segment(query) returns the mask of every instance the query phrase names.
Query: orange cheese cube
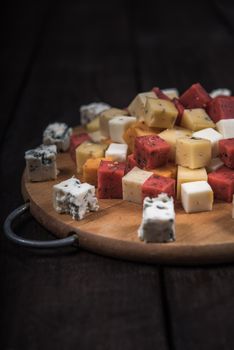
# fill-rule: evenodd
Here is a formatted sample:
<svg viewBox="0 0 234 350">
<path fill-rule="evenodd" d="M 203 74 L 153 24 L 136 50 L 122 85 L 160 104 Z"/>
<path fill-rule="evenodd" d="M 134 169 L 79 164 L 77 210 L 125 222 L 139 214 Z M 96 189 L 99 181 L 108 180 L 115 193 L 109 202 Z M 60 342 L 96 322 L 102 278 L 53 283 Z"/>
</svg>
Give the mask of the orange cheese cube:
<svg viewBox="0 0 234 350">
<path fill-rule="evenodd" d="M 175 179 L 176 179 L 177 173 L 177 167 L 176 165 L 172 163 L 169 163 L 164 166 L 149 170 L 154 173 L 156 175 L 167 177 L 169 177 Z"/>
<path fill-rule="evenodd" d="M 83 166 L 83 178 L 84 182 L 86 182 L 96 187 L 97 187 L 97 171 L 101 161 L 103 160 L 107 161 L 111 161 L 113 159 L 110 157 L 106 157 L 108 158 L 101 157 L 103 158 L 91 158 L 87 160 Z"/>
</svg>

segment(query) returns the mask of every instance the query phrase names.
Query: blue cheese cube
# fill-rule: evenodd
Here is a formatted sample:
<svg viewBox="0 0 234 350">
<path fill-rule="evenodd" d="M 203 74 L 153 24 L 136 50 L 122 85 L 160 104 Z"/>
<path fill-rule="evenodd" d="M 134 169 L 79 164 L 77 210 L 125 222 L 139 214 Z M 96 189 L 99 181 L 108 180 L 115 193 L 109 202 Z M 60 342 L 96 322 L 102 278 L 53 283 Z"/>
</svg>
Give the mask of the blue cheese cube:
<svg viewBox="0 0 234 350">
<path fill-rule="evenodd" d="M 158 197 L 154 198 L 145 197 L 143 205 L 143 216 L 141 225 L 138 231 L 138 235 L 140 239 L 146 242 L 153 242 L 157 243 L 170 242 L 175 240 L 175 215 L 173 197 L 168 197 L 166 193 L 161 193 Z"/>
<path fill-rule="evenodd" d="M 61 214 L 65 213 L 71 215 L 73 219 L 80 220 L 84 218 L 85 214 L 91 211 L 97 211 L 99 208 L 98 201 L 95 195 L 95 187 L 87 183 L 82 183 L 74 177 L 71 178 L 53 186 L 53 206 L 56 211 Z"/>
<path fill-rule="evenodd" d="M 110 107 L 111 106 L 107 104 L 102 102 L 97 102 L 99 103 L 94 102 L 87 105 L 84 105 L 80 107 L 80 117 L 81 125 L 85 125 L 94 119 L 95 117 L 96 116 L 105 110 L 109 109 Z"/>
<path fill-rule="evenodd" d="M 44 131 L 43 136 L 43 144 L 48 145 L 56 145 L 57 147 L 57 151 L 67 151 L 70 145 L 70 137 L 72 133 L 72 129 L 68 127 L 65 123 L 61 123 L 55 122 L 57 123 L 49 124 Z"/>
<path fill-rule="evenodd" d="M 26 172 L 28 180 L 34 182 L 45 181 L 49 180 L 56 179 L 57 175 L 56 157 L 57 153 L 56 147 L 55 145 L 45 146 L 47 145 L 42 145 L 34 149 L 29 150 L 25 152 L 26 168 Z"/>
</svg>

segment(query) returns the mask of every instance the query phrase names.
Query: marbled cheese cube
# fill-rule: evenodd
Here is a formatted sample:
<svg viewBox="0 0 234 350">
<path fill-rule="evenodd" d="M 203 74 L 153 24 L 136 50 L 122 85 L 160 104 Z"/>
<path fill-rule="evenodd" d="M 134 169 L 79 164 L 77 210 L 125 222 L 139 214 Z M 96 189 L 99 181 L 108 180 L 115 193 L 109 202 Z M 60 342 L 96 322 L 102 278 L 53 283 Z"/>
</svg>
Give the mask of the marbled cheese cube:
<svg viewBox="0 0 234 350">
<path fill-rule="evenodd" d="M 57 147 L 57 151 L 67 151 L 70 145 L 70 137 L 72 133 L 72 129 L 68 127 L 65 123 L 61 123 L 55 122 L 57 123 L 50 124 L 47 126 L 43 133 L 43 144 L 48 145 L 56 145 Z"/>
<path fill-rule="evenodd" d="M 26 167 L 26 171 L 28 180 L 34 182 L 45 181 L 53 179 L 56 179 L 57 175 L 56 158 L 57 151 L 55 145 L 42 145 L 34 149 L 25 152 Z"/>
<path fill-rule="evenodd" d="M 88 159 L 91 158 L 99 158 L 104 157 L 105 153 L 105 151 L 108 146 L 104 144 L 96 144 L 88 141 L 84 141 L 80 146 L 76 148 L 76 157 L 77 171 L 78 173 L 82 173 L 83 169 L 83 166 Z"/>
<path fill-rule="evenodd" d="M 102 160 L 106 160 L 106 161 L 110 160 L 111 162 L 112 158 L 106 158 L 102 157 L 104 158 L 91 158 L 87 160 L 83 166 L 83 176 L 84 182 L 86 182 L 96 187 L 97 187 L 97 174 L 99 166 Z"/>
<path fill-rule="evenodd" d="M 199 181 L 207 181 L 208 178 L 207 173 L 205 168 L 196 169 L 192 170 L 188 168 L 180 166 L 178 166 L 177 177 L 177 199 L 180 200 L 181 196 L 181 184 L 183 183 Z"/>
<path fill-rule="evenodd" d="M 167 194 L 161 193 L 157 198 L 153 198 L 145 197 L 143 205 L 143 216 L 141 225 L 138 231 L 138 237 L 146 242 L 152 242 L 157 243 L 170 242 L 175 240 L 175 215 L 173 198 L 166 195 Z"/>
<path fill-rule="evenodd" d="M 107 110 L 100 114 L 100 129 L 101 133 L 104 137 L 108 138 L 110 137 L 109 126 L 109 121 L 116 117 L 117 116 L 127 116 L 128 114 L 129 113 L 125 110 L 116 108 L 111 108 Z"/>
<path fill-rule="evenodd" d="M 207 211 L 211 211 L 213 206 L 213 192 L 209 184 L 205 181 L 197 181 L 195 182 L 183 183 L 181 186 L 181 197 L 182 205 L 186 213 L 190 213 Z"/>
<path fill-rule="evenodd" d="M 136 117 L 122 116 L 116 116 L 116 117 L 112 119 L 109 121 L 109 125 L 110 137 L 113 142 L 121 143 L 125 143 L 123 136 L 127 128 L 129 127 L 136 122 Z"/>
<path fill-rule="evenodd" d="M 176 108 L 172 102 L 167 100 L 161 99 L 147 98 L 146 104 L 145 107 L 145 121 L 147 125 L 151 127 L 164 128 L 171 128 L 174 126 L 178 113 L 177 109 Z"/>
<path fill-rule="evenodd" d="M 183 127 L 193 131 L 198 131 L 207 128 L 215 128 L 215 124 L 214 123 L 204 109 L 200 108 L 196 108 L 194 109 L 185 109 L 182 116 L 181 125 Z"/>
<path fill-rule="evenodd" d="M 147 92 L 139 93 L 130 104 L 128 107 L 128 110 L 131 115 L 134 116 L 138 117 L 140 119 L 144 119 L 145 113 L 145 106 L 147 97 L 156 98 L 157 98 L 154 92 L 152 91 Z"/>
<path fill-rule="evenodd" d="M 53 206 L 56 211 L 61 214 L 65 213 L 71 215 L 73 219 L 79 220 L 83 219 L 86 213 L 90 211 L 97 211 L 99 208 L 97 199 L 95 196 L 95 187 L 89 184 L 85 183 L 81 184 L 79 180 L 73 177 L 53 186 Z"/>
<path fill-rule="evenodd" d="M 117 161 L 122 162 L 126 161 L 127 156 L 128 146 L 125 144 L 123 144 L 111 143 L 105 153 L 106 158 L 107 157 L 111 157 L 113 161 Z"/>
<path fill-rule="evenodd" d="M 224 139 L 230 138 L 234 138 L 234 119 L 223 119 L 216 123 L 216 127 L 217 129 L 222 135 Z"/>
<path fill-rule="evenodd" d="M 179 91 L 175 88 L 167 88 L 169 89 L 164 89 L 161 91 L 171 99 L 173 100 L 174 98 L 178 98 L 179 96 Z"/>
<path fill-rule="evenodd" d="M 210 163 L 206 166 L 206 169 L 208 173 L 215 171 L 223 166 L 224 164 L 220 158 L 218 157 L 211 159 Z"/>
<path fill-rule="evenodd" d="M 215 89 L 211 91 L 209 95 L 213 98 L 220 96 L 231 96 L 232 93 L 231 90 L 230 90 L 226 88 L 218 88 L 220 89 Z"/>
<path fill-rule="evenodd" d="M 82 105 L 80 108 L 80 117 L 81 125 L 85 125 L 93 120 L 97 115 L 105 110 L 110 108 L 110 105 L 102 102 L 96 102 L 86 105 Z"/>
<path fill-rule="evenodd" d="M 142 186 L 145 181 L 154 173 L 151 172 L 142 170 L 137 167 L 134 167 L 131 171 L 126 174 L 122 179 L 123 195 L 123 199 L 127 201 L 133 202 L 141 204 L 142 202 Z"/>
<path fill-rule="evenodd" d="M 211 141 L 203 139 L 187 138 L 178 138 L 176 146 L 176 164 L 193 169 L 204 167 L 210 163 L 211 159 Z"/>
<path fill-rule="evenodd" d="M 199 138 L 208 140 L 211 142 L 212 150 L 212 157 L 217 157 L 219 154 L 219 140 L 223 139 L 223 138 L 222 134 L 211 128 L 207 128 L 193 133 L 192 136 L 194 138 Z"/>
</svg>

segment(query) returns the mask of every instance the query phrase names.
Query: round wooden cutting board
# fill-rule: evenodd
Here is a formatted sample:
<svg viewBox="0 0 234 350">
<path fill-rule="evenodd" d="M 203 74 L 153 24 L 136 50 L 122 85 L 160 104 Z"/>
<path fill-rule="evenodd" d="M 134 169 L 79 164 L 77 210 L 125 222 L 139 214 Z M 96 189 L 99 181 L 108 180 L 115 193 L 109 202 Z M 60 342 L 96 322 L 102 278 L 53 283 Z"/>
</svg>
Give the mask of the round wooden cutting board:
<svg viewBox="0 0 234 350">
<path fill-rule="evenodd" d="M 219 202 L 214 204 L 213 212 L 186 214 L 182 208 L 180 203 L 176 203 L 176 241 L 171 243 L 145 243 L 138 240 L 137 232 L 142 216 L 142 209 L 140 205 L 117 199 L 99 200 L 100 210 L 89 214 L 82 221 L 75 221 L 68 215 L 56 213 L 52 205 L 52 191 L 53 185 L 73 176 L 77 176 L 76 168 L 68 153 L 60 153 L 57 158 L 57 165 L 60 172 L 56 181 L 40 182 L 36 183 L 28 182 L 25 173 L 22 179 L 22 190 L 25 200 L 30 200 L 30 210 L 33 216 L 45 227 L 58 237 L 65 237 L 73 233 L 77 233 L 80 247 L 107 256 L 141 262 L 167 264 L 208 264 L 234 261 L 234 220 L 231 216 L 232 207 L 230 203 Z"/>
</svg>

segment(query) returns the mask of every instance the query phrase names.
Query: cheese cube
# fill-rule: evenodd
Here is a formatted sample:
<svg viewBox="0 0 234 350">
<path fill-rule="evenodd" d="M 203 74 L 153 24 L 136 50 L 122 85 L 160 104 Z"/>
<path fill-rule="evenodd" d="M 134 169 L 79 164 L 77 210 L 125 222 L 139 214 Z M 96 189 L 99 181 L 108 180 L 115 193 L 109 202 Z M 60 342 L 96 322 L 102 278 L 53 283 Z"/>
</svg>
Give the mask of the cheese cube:
<svg viewBox="0 0 234 350">
<path fill-rule="evenodd" d="M 211 142 L 212 150 L 212 157 L 215 157 L 219 155 L 219 140 L 223 139 L 223 138 L 222 134 L 211 128 L 207 128 L 193 133 L 192 136 L 194 138 L 200 138 L 209 140 Z"/>
<path fill-rule="evenodd" d="M 104 157 L 104 155 L 105 151 L 108 146 L 104 144 L 96 144 L 88 141 L 84 141 L 80 146 L 76 148 L 76 157 L 77 171 L 78 173 L 82 173 L 83 169 L 83 166 L 87 160 L 87 159 L 92 158 L 97 158 Z"/>
<path fill-rule="evenodd" d="M 171 128 L 174 126 L 178 113 L 177 109 L 171 101 L 169 101 L 162 99 L 147 98 L 146 104 L 145 107 L 145 121 L 147 125 L 151 127 L 164 128 Z"/>
<path fill-rule="evenodd" d="M 207 181 L 207 173 L 205 168 L 196 169 L 192 170 L 191 169 L 180 166 L 178 166 L 177 179 L 177 199 L 180 200 L 181 196 L 181 184 L 184 183 L 198 181 Z"/>
<path fill-rule="evenodd" d="M 138 117 L 140 119 L 144 119 L 145 113 L 145 106 L 147 97 L 156 98 L 157 98 L 154 92 L 152 91 L 147 92 L 139 93 L 133 100 L 128 107 L 128 112 L 129 110 L 130 115 Z"/>
<path fill-rule="evenodd" d="M 176 150 L 176 142 L 178 138 L 184 137 L 188 137 L 192 136 L 192 134 L 191 130 L 183 128 L 175 125 L 173 129 L 167 129 L 159 133 L 158 136 L 166 141 L 171 147 L 170 149 L 169 160 L 173 161 L 175 160 Z"/>
<path fill-rule="evenodd" d="M 96 102 L 86 105 L 82 105 L 80 108 L 80 117 L 81 125 L 85 125 L 93 120 L 95 117 L 96 116 L 103 111 L 110 108 L 110 105 L 107 104 L 102 102 Z"/>
<path fill-rule="evenodd" d="M 65 213 L 71 215 L 73 219 L 79 220 L 83 219 L 86 213 L 90 211 L 97 211 L 99 208 L 97 199 L 95 196 L 95 187 L 89 184 L 85 183 L 81 184 L 79 180 L 74 177 L 59 183 L 53 186 L 53 206 L 56 211 L 61 214 Z"/>
<path fill-rule="evenodd" d="M 87 134 L 89 137 L 89 139 L 95 143 L 100 143 L 104 141 L 105 140 L 107 139 L 102 135 L 100 130 L 98 130 Z"/>
<path fill-rule="evenodd" d="M 128 112 L 126 110 L 115 108 L 111 108 L 107 110 L 106 110 L 100 114 L 100 122 L 99 120 L 101 134 L 105 137 L 108 138 L 110 137 L 109 126 L 109 121 L 115 117 L 124 115 L 124 116 L 128 115 Z"/>
<path fill-rule="evenodd" d="M 180 101 L 184 106 L 186 108 L 205 108 L 208 103 L 211 99 L 211 98 L 204 88 L 199 83 L 195 83 L 197 84 L 194 84 L 188 89 L 180 96 Z"/>
<path fill-rule="evenodd" d="M 173 198 L 171 197 L 169 198 L 166 194 L 162 193 L 157 198 L 153 198 L 145 197 L 143 205 L 143 213 L 142 222 L 140 227 L 138 231 L 138 237 L 146 242 L 153 242 L 157 243 L 170 242 L 175 240 L 175 215 Z"/>
<path fill-rule="evenodd" d="M 234 138 L 234 119 L 223 119 L 216 123 L 216 127 L 217 129 L 222 135 L 224 139 L 230 138 Z"/>
<path fill-rule="evenodd" d="M 173 101 L 174 104 L 177 109 L 178 113 L 178 114 L 175 124 L 179 126 L 181 125 L 181 122 L 185 107 L 184 109 L 184 107 L 181 103 L 178 98 L 174 98 Z"/>
<path fill-rule="evenodd" d="M 177 167 L 174 163 L 170 163 L 170 162 L 165 165 L 154 169 L 149 170 L 151 171 L 156 175 L 167 177 L 169 177 L 175 179 L 176 179 L 177 173 Z"/>
<path fill-rule="evenodd" d="M 218 169 L 224 165 L 224 164 L 219 157 L 217 157 L 212 159 L 211 160 L 211 161 L 206 167 L 207 172 L 209 173 L 214 171 Z"/>
<path fill-rule="evenodd" d="M 100 165 L 98 169 L 98 197 L 104 199 L 121 199 L 122 197 L 122 179 L 125 173 L 126 166 L 126 162 L 108 161 L 101 161 Z"/>
<path fill-rule="evenodd" d="M 66 151 L 69 149 L 70 143 L 70 137 L 72 133 L 72 129 L 68 127 L 65 123 L 61 123 L 55 122 L 57 123 L 50 124 L 47 126 L 43 133 L 43 144 L 48 145 L 56 145 L 57 147 L 57 151 Z"/>
<path fill-rule="evenodd" d="M 121 143 L 125 143 L 123 136 L 126 129 L 136 122 L 136 117 L 122 116 L 116 116 L 116 117 L 112 119 L 109 121 L 109 125 L 110 137 L 113 142 Z"/>
<path fill-rule="evenodd" d="M 207 211 L 211 211 L 213 206 L 213 192 L 209 184 L 205 181 L 197 181 L 195 182 L 183 183 L 181 186 L 181 197 L 182 205 L 186 213 L 190 213 Z"/>
<path fill-rule="evenodd" d="M 211 159 L 211 141 L 203 139 L 187 138 L 178 138 L 176 146 L 176 164 L 193 169 L 204 167 L 210 163 Z"/>
<path fill-rule="evenodd" d="M 158 196 L 161 193 L 166 193 L 168 196 L 175 197 L 175 179 L 174 179 L 153 174 L 151 177 L 150 177 L 143 183 L 142 188 L 142 200 L 146 197 L 154 198 Z"/>
<path fill-rule="evenodd" d="M 215 89 L 211 91 L 209 95 L 213 98 L 220 96 L 230 96 L 232 94 L 231 90 L 230 90 L 226 88 L 218 88 L 220 89 Z"/>
<path fill-rule="evenodd" d="M 178 98 L 179 96 L 179 91 L 177 89 L 173 88 L 168 88 L 170 89 L 164 89 L 161 91 L 171 99 Z"/>
<path fill-rule="evenodd" d="M 211 118 L 215 123 L 223 119 L 232 119 L 234 115 L 234 97 L 232 96 L 218 96 L 210 101 L 207 106 L 207 112 Z"/>
<path fill-rule="evenodd" d="M 137 166 L 137 163 L 134 157 L 134 154 L 130 154 L 129 156 L 128 154 L 127 161 L 126 173 L 127 173 L 135 167 Z"/>
<path fill-rule="evenodd" d="M 99 130 L 100 128 L 100 119 L 98 114 L 92 121 L 87 124 L 86 123 L 86 128 L 89 133 L 95 132 Z"/>
<path fill-rule="evenodd" d="M 55 145 L 51 145 L 47 146 L 46 145 L 42 145 L 34 149 L 25 152 L 26 167 L 26 171 L 28 180 L 33 182 L 40 181 L 45 181 L 49 180 L 56 179 L 57 175 L 56 158 L 57 151 Z"/>
<path fill-rule="evenodd" d="M 107 160 L 105 161 L 111 160 L 109 161 L 113 160 L 109 157 L 110 158 L 97 158 L 95 159 L 91 158 L 87 160 L 83 166 L 83 176 L 84 182 L 86 182 L 96 187 L 97 187 L 97 174 L 99 166 L 102 160 Z"/>
<path fill-rule="evenodd" d="M 231 202 L 234 192 L 234 170 L 231 169 L 224 166 L 217 170 L 208 174 L 208 181 L 214 192 L 215 198 L 223 200 L 227 202 Z"/>
<path fill-rule="evenodd" d="M 69 150 L 71 157 L 74 162 L 76 162 L 76 148 L 82 144 L 82 143 L 86 141 L 90 141 L 90 137 L 89 134 L 85 133 L 80 133 L 82 134 L 75 134 L 71 135 L 70 142 L 70 146 Z"/>
<path fill-rule="evenodd" d="M 234 169 L 234 138 L 230 138 L 232 139 L 227 139 L 221 140 L 219 141 L 219 145 L 220 157 L 224 164 L 228 167 L 232 169 Z"/>
<path fill-rule="evenodd" d="M 111 143 L 105 153 L 105 157 L 111 157 L 113 161 L 117 161 L 122 162 L 126 161 L 128 146 L 125 144 L 123 144 Z"/>
<path fill-rule="evenodd" d="M 185 109 L 182 116 L 181 125 L 183 127 L 189 129 L 193 131 L 198 131 L 207 128 L 215 128 L 215 125 L 208 115 L 204 109 L 200 108 L 195 108 L 197 109 Z"/>
<path fill-rule="evenodd" d="M 142 202 L 142 187 L 143 183 L 154 173 L 139 169 L 138 167 L 134 167 L 131 171 L 126 174 L 122 179 L 123 193 L 123 199 L 128 201 L 137 203 L 141 204 Z"/>
</svg>

